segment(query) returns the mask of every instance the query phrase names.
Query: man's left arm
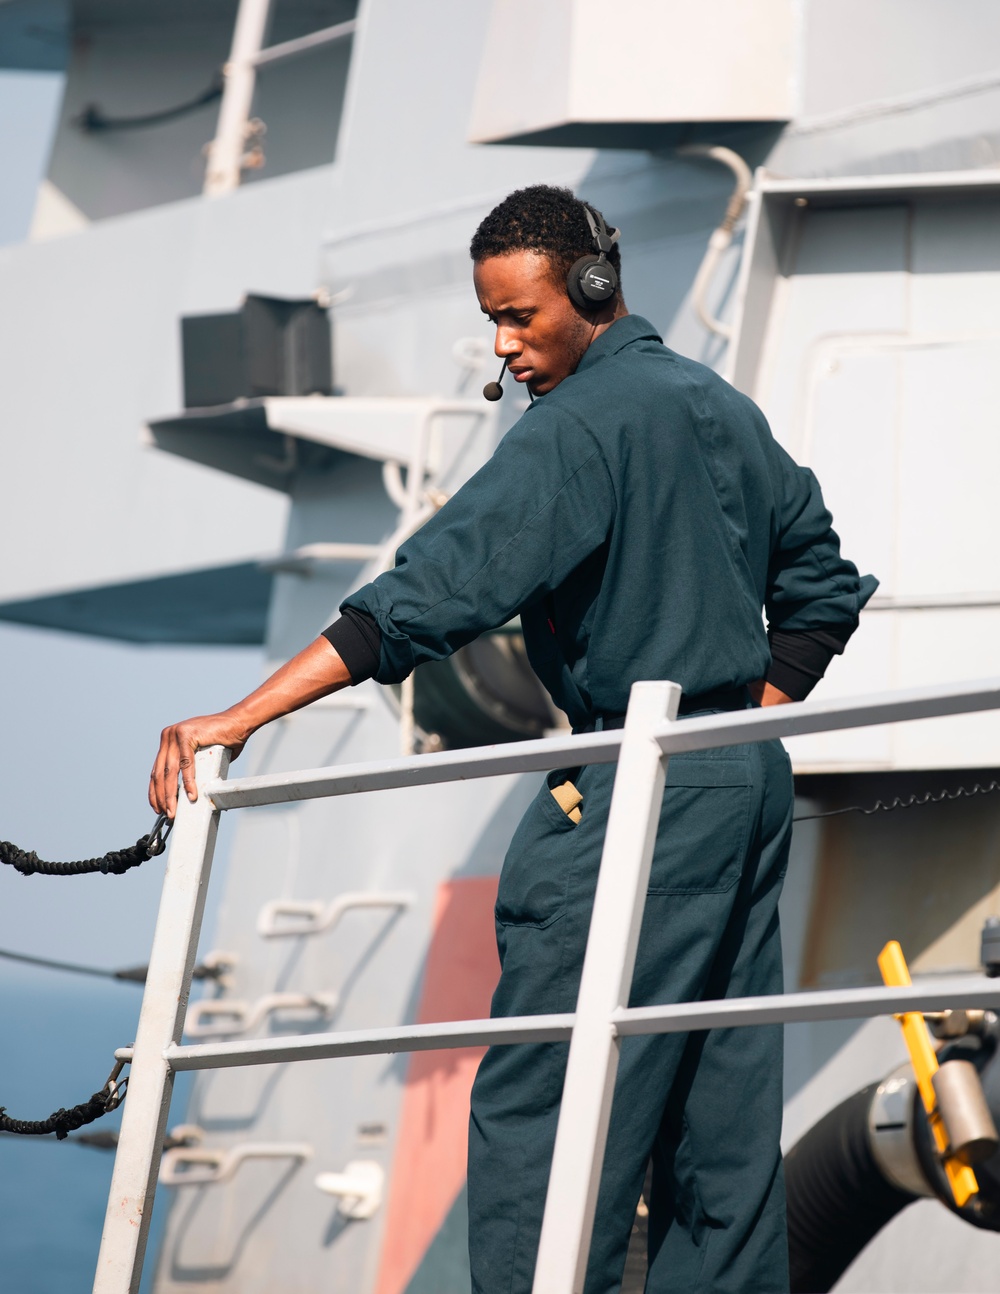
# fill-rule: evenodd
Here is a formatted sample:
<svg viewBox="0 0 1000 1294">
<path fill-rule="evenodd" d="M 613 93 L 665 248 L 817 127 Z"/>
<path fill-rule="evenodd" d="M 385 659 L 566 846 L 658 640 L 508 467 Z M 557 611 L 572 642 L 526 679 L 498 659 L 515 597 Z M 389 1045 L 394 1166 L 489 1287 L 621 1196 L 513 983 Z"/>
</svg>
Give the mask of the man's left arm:
<svg viewBox="0 0 1000 1294">
<path fill-rule="evenodd" d="M 780 505 L 777 541 L 772 551 L 765 602 L 772 662 L 765 678 L 754 687 L 755 698 L 762 705 L 804 700 L 826 671 L 834 656 L 842 653 L 859 623 L 859 613 L 879 584 L 873 576 L 860 576 L 855 565 L 841 554 L 840 543 L 814 474 L 798 465 L 773 441 Z"/>
</svg>

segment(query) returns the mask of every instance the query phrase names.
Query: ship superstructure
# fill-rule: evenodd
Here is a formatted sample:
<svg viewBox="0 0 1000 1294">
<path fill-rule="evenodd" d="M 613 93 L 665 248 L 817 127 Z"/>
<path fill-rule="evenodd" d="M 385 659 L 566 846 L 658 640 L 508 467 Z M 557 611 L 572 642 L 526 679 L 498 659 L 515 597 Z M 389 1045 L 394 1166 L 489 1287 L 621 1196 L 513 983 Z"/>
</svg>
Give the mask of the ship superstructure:
<svg viewBox="0 0 1000 1294">
<path fill-rule="evenodd" d="M 49 541 L 0 574 L 0 618 L 143 641 L 264 643 L 272 667 L 325 627 L 345 593 L 393 561 L 394 549 L 486 459 L 522 407 L 513 392 L 492 406 L 478 394 L 496 366 L 471 284 L 467 242 L 478 221 L 509 189 L 537 181 L 570 185 L 623 229 L 624 296 L 678 350 L 715 366 L 762 405 L 783 445 L 818 473 L 848 553 L 883 583 L 853 642 L 816 695 L 839 695 L 991 674 L 1000 637 L 1000 589 L 993 559 L 993 297 L 1000 266 L 1000 74 L 996 66 L 1000 19 L 989 3 L 891 0 L 623 1 L 612 20 L 591 0 L 524 5 L 433 0 L 202 0 L 194 5 L 78 0 L 45 7 L 46 59 L 61 39 L 69 69 L 63 115 L 29 243 L 0 252 L 6 424 L 34 430 L 5 440 L 8 472 L 47 489 L 12 493 L 3 518 L 12 535 L 43 516 Z M 449 1294 L 464 1288 L 464 1126 L 476 1052 L 223 1071 L 198 1078 L 165 1172 L 173 1193 L 154 1289 Z M 485 1016 L 496 971 L 490 910 L 506 843 L 536 781 L 509 778 L 254 810 L 239 817 L 213 951 L 229 965 L 221 988 L 188 1008 L 187 1039 L 257 1036 Z M 974 970 L 983 918 L 1000 907 L 996 810 L 983 798 L 872 818 L 853 814 L 801 823 L 783 902 L 789 989 L 871 983 L 884 940 L 899 938 L 917 973 Z M 516 621 L 393 693 L 365 684 L 282 721 L 251 744 L 240 772 L 271 772 L 537 736 L 561 726 L 527 668 Z M 1000 729 L 986 716 L 793 739 L 803 814 L 986 780 L 1000 764 Z M 333 374 L 325 389 L 299 392 L 279 378 L 209 404 L 185 404 L 181 319 L 236 314 L 247 295 L 330 310 Z M 978 1289 L 1000 1243 L 928 1200 L 904 1209 L 847 1271 L 837 1289 Z M 786 1139 L 789 1147 L 832 1106 L 905 1059 L 891 1019 L 864 1025 L 796 1025 L 787 1030 Z M 38 7 L 11 0 L 0 8 L 0 46 L 39 60 Z M 60 381 L 39 393 L 31 361 L 42 344 Z M 371 1187 L 354 1216 L 342 1209 L 344 1177 Z M 209 374 L 221 366 L 222 333 L 200 355 Z"/>
</svg>

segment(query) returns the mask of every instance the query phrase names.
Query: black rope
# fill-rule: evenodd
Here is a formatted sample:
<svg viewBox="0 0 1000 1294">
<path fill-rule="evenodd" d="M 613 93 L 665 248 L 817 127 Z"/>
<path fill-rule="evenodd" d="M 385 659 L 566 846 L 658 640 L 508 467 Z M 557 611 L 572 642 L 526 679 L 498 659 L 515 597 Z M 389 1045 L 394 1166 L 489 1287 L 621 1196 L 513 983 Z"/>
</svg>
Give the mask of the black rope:
<svg viewBox="0 0 1000 1294">
<path fill-rule="evenodd" d="M 152 113 L 128 117 L 107 117 L 96 104 L 88 104 L 73 121 L 84 133 L 148 128 L 163 124 L 195 111 L 221 98 L 223 91 L 223 80 L 220 72 L 210 86 L 195 98 L 173 107 Z"/>
<path fill-rule="evenodd" d="M 122 850 L 110 851 L 101 857 L 67 862 L 51 862 L 40 859 L 35 852 L 27 852 L 8 841 L 0 841 L 0 863 L 12 866 L 24 876 L 38 874 L 56 876 L 80 875 L 99 872 L 120 875 L 163 852 L 165 843 L 174 823 L 163 814 L 159 814 L 151 832 L 139 838 L 134 845 Z"/>
<path fill-rule="evenodd" d="M 44 1135 L 55 1132 L 57 1140 L 67 1139 L 68 1133 L 94 1121 L 108 1113 L 107 1093 L 102 1091 L 92 1095 L 88 1101 L 69 1109 L 60 1109 L 44 1120 L 28 1121 L 12 1119 L 7 1116 L 4 1107 L 0 1106 L 0 1130 L 20 1135 Z"/>
<path fill-rule="evenodd" d="M 43 1120 L 28 1121 L 13 1119 L 7 1116 L 5 1107 L 0 1106 L 0 1131 L 17 1135 L 42 1136 L 55 1132 L 57 1140 L 65 1140 L 69 1133 L 91 1123 L 118 1108 L 124 1098 L 128 1079 L 118 1082 L 118 1076 L 126 1062 L 118 1061 L 102 1090 L 92 1094 L 88 1100 L 69 1109 L 61 1108 Z"/>
<path fill-rule="evenodd" d="M 951 791 L 944 789 L 937 792 L 914 793 L 904 798 L 896 796 L 890 801 L 877 800 L 869 806 L 854 805 L 828 811 L 797 816 L 792 820 L 797 822 L 831 817 L 856 812 L 868 816 L 879 813 L 951 801 L 983 795 L 987 795 L 1000 790 L 1000 782 L 994 779 L 984 786 L 977 782 L 970 788 L 961 786 Z"/>
</svg>

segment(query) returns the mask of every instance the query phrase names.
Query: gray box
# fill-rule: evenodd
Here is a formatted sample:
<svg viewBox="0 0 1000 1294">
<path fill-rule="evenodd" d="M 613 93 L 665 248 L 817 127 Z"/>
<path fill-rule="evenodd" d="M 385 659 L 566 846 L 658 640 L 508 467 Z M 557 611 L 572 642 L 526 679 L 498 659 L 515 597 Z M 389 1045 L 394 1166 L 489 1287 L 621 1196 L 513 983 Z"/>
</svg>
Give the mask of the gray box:
<svg viewBox="0 0 1000 1294">
<path fill-rule="evenodd" d="M 331 395 L 333 390 L 331 325 L 328 313 L 312 299 L 292 300 L 249 294 L 237 312 L 182 317 L 181 322 L 184 393 L 184 406 L 190 408 L 227 404 L 241 398 L 269 396 Z"/>
</svg>

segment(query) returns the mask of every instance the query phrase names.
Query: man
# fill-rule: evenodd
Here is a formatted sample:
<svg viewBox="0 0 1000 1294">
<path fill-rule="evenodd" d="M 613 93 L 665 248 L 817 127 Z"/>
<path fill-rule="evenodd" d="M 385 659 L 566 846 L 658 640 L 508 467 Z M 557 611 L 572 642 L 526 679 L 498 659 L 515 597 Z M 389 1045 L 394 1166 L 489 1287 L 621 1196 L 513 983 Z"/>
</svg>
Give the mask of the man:
<svg viewBox="0 0 1000 1294">
<path fill-rule="evenodd" d="M 633 681 L 670 678 L 683 684 L 682 715 L 802 698 L 850 636 L 876 583 L 842 558 L 816 482 L 775 444 L 759 409 L 710 371 L 667 350 L 648 321 L 628 314 L 619 285 L 620 255 L 600 215 L 565 190 L 537 186 L 512 194 L 483 221 L 471 244 L 476 295 L 496 330 L 496 353 L 535 400 L 484 467 L 398 553 L 396 567 L 345 600 L 341 619 L 248 698 L 222 713 L 165 729 L 151 780 L 152 807 L 174 813 L 178 770 L 192 799 L 194 749 L 223 744 L 237 752 L 261 724 L 368 676 L 389 684 L 520 614 L 531 664 L 578 732 L 621 724 Z M 781 1291 L 788 1281 L 780 1152 L 781 1030 L 771 1027 L 625 1039 L 586 1286 L 588 1294 L 617 1290 L 646 1166 L 652 1161 L 649 1291 Z M 777 905 L 790 837 L 791 783 L 785 752 L 774 742 L 672 757 L 632 992 L 633 1004 L 781 991 Z M 551 773 L 515 833 L 501 876 L 496 915 L 502 972 L 492 1008 L 500 1016 L 574 1010 L 615 767 L 611 765 Z M 469 1159 L 470 1245 L 474 1290 L 481 1294 L 530 1291 L 566 1058 L 565 1044 L 491 1048 L 473 1090 Z M 580 266 L 599 262 L 594 301 L 581 287 Z"/>
</svg>

